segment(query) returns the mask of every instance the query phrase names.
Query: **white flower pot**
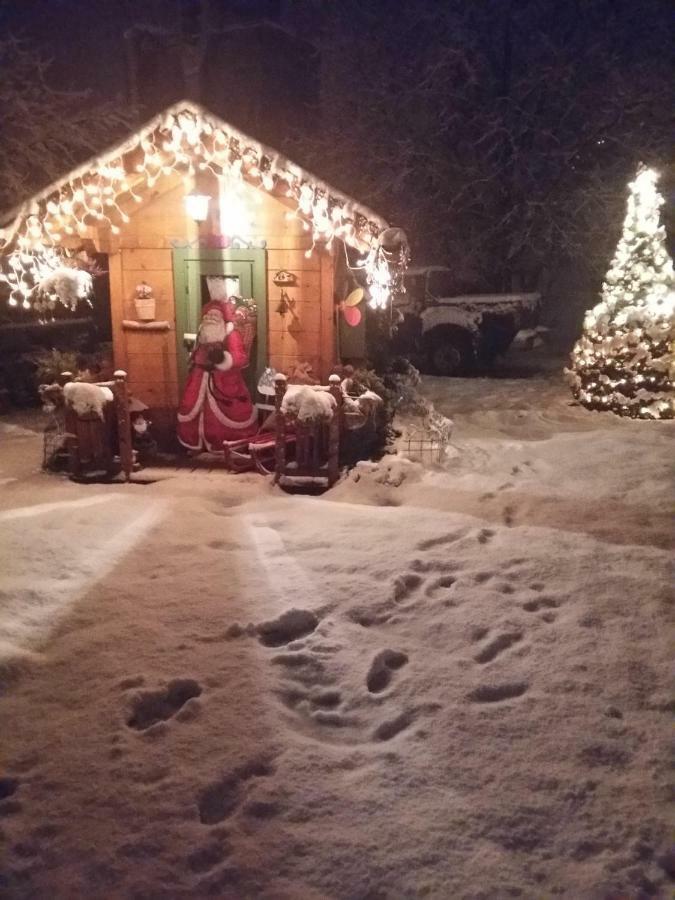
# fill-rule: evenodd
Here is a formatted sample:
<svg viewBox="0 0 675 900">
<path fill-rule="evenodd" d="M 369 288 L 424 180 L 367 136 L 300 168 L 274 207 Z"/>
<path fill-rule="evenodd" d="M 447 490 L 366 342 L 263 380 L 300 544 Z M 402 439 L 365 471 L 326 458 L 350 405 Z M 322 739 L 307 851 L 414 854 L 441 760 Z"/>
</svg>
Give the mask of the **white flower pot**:
<svg viewBox="0 0 675 900">
<path fill-rule="evenodd" d="M 156 305 L 155 297 L 143 298 L 136 297 L 134 301 L 138 320 L 143 321 L 151 321 L 155 319 Z"/>
</svg>

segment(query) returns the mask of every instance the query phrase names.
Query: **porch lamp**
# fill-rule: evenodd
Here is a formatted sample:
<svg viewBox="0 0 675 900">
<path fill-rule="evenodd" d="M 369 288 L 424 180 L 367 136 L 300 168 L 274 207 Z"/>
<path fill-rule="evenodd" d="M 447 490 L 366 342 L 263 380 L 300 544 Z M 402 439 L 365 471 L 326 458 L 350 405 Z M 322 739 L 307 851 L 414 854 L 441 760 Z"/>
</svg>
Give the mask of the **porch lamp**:
<svg viewBox="0 0 675 900">
<path fill-rule="evenodd" d="M 195 222 L 202 222 L 206 221 L 208 217 L 209 205 L 211 197 L 207 195 L 192 193 L 186 195 L 184 199 L 186 213 Z"/>
</svg>

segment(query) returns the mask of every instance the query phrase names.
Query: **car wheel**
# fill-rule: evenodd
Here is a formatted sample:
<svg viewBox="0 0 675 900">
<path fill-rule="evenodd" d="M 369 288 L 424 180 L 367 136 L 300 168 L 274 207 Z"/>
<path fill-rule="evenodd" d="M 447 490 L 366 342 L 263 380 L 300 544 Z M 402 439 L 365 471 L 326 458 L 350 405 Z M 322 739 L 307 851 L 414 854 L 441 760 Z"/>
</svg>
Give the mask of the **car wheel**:
<svg viewBox="0 0 675 900">
<path fill-rule="evenodd" d="M 470 366 L 471 358 L 471 351 L 470 344 L 466 336 L 454 330 L 443 329 L 434 335 L 429 347 L 428 356 L 431 369 L 433 374 L 446 377 L 456 376 L 465 373 Z"/>
</svg>

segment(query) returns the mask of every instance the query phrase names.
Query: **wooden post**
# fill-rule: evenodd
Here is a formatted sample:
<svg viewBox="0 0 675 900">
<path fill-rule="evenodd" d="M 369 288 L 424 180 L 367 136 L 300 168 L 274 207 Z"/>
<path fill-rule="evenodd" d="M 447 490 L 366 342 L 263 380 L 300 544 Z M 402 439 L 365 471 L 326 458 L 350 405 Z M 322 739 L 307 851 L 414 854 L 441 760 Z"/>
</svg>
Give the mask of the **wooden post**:
<svg viewBox="0 0 675 900">
<path fill-rule="evenodd" d="M 64 414 L 65 434 L 66 447 L 68 454 L 69 465 L 68 466 L 70 475 L 76 477 L 80 475 L 79 454 L 79 447 L 77 421 L 77 415 L 72 408 L 65 404 Z M 73 376 L 71 372 L 62 372 L 59 380 L 62 387 L 71 381 Z"/>
<path fill-rule="evenodd" d="M 336 403 L 334 413 L 329 425 L 327 473 L 329 486 L 331 486 L 337 481 L 339 474 L 339 454 L 343 399 L 340 378 L 336 373 L 329 377 L 330 392 L 335 399 Z"/>
<path fill-rule="evenodd" d="M 117 425 L 119 449 L 121 467 L 127 481 L 129 481 L 133 466 L 133 455 L 131 429 L 127 385 L 127 373 L 122 370 L 115 370 L 114 375 L 114 382 L 113 391 L 115 399 L 115 412 Z"/>
<path fill-rule="evenodd" d="M 276 432 L 275 455 L 275 470 L 274 483 L 277 483 L 284 472 L 286 464 L 286 423 L 285 416 L 282 411 L 282 404 L 287 386 L 287 377 L 279 372 L 274 378 L 275 386 L 275 426 Z"/>
</svg>

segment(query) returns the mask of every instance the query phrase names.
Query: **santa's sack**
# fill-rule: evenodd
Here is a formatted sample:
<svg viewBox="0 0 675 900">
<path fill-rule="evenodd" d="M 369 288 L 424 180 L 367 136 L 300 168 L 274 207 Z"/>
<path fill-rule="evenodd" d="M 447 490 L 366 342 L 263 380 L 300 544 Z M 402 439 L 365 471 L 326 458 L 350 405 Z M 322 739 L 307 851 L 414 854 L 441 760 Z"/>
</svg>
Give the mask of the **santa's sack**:
<svg viewBox="0 0 675 900">
<path fill-rule="evenodd" d="M 251 350 L 257 333 L 257 310 L 254 301 L 249 300 L 236 307 L 235 311 L 234 322 L 235 327 L 241 336 L 246 356 L 246 362 L 242 368 L 247 367 L 250 361 Z"/>
</svg>

